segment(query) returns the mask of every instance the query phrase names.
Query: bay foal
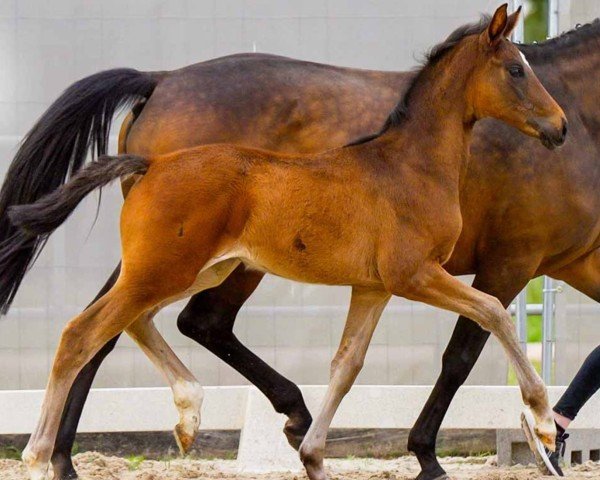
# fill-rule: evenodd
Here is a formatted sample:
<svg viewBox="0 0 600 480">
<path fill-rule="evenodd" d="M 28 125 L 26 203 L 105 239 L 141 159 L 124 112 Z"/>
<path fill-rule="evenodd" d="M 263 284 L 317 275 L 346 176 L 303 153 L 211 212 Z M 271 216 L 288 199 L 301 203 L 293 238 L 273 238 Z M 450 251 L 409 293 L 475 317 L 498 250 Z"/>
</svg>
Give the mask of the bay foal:
<svg viewBox="0 0 600 480">
<path fill-rule="evenodd" d="M 392 293 L 467 315 L 498 336 L 515 367 L 524 398 L 536 416 L 536 431 L 546 445 L 553 445 L 554 429 L 543 384 L 518 346 L 512 322 L 499 301 L 457 281 L 442 269 L 460 233 L 459 185 L 466 163 L 471 130 L 477 118 L 496 117 L 551 146 L 563 143 L 566 124 L 562 110 L 545 91 L 516 48 L 507 39 L 518 15 L 507 17 L 505 4 L 488 23 L 462 27 L 435 49 L 378 136 L 355 145 L 314 156 L 297 157 L 222 145 L 204 147 L 146 160 L 140 157 L 104 157 L 77 175 L 71 182 L 35 205 L 12 208 L 11 216 L 15 224 L 34 234 L 46 234 L 58 226 L 87 192 L 125 173 L 145 174 L 129 193 L 121 215 L 123 266 L 114 288 L 66 326 L 55 359 L 39 423 L 23 455 L 33 478 L 44 478 L 66 396 L 78 371 L 105 342 L 134 323 L 140 316 L 167 303 L 218 284 L 240 264 L 300 281 L 330 284 L 350 284 L 353 288 L 350 310 L 340 347 L 332 364 L 332 380 L 319 415 L 301 444 L 300 453 L 311 479 L 326 478 L 322 461 L 326 433 L 334 412 L 360 370 L 372 332 Z"/>
</svg>

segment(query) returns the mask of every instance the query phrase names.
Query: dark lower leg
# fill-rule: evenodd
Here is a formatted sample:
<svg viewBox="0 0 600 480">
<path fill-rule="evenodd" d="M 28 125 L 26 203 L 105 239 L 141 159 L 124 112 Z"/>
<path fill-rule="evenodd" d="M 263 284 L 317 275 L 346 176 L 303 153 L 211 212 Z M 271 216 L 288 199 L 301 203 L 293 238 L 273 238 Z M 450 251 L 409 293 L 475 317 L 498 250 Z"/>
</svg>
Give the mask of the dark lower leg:
<svg viewBox="0 0 600 480">
<path fill-rule="evenodd" d="M 76 479 L 77 475 L 73 466 L 71 458 L 71 453 L 75 439 L 78 424 L 90 389 L 98 369 L 106 356 L 111 352 L 118 340 L 118 336 L 107 343 L 79 373 L 69 393 L 62 417 L 52 456 L 52 462 L 54 473 L 54 480 L 65 480 Z M 94 299 L 95 301 L 104 295 L 115 283 L 120 271 L 120 264 Z"/>
<path fill-rule="evenodd" d="M 419 417 L 410 432 L 408 442 L 408 449 L 417 455 L 422 470 L 417 480 L 432 480 L 445 474 L 437 459 L 435 450 L 437 435 L 446 413 L 458 389 L 466 380 L 487 341 L 489 334 L 472 321 L 460 316 L 448 346 L 444 353 L 441 373 Z"/>
<path fill-rule="evenodd" d="M 555 412 L 571 420 L 574 420 L 582 407 L 600 388 L 600 346 L 597 346 L 590 354 L 587 358 L 563 395 L 554 408 Z"/>
<path fill-rule="evenodd" d="M 311 423 L 312 419 L 299 389 L 295 384 L 278 373 L 243 345 L 232 332 L 237 313 L 245 301 L 255 289 L 263 275 L 256 272 L 245 272 L 243 266 L 237 269 L 220 287 L 199 293 L 192 298 L 178 319 L 178 327 L 183 334 L 203 345 L 255 385 L 269 400 L 277 412 L 285 414 L 289 418 L 284 431 L 291 445 L 298 448 Z"/>
<path fill-rule="evenodd" d="M 485 331 L 474 322 L 465 317 L 460 316 L 450 341 L 443 355 L 442 370 L 428 399 L 409 435 L 408 444 L 408 449 L 416 454 L 422 470 L 416 480 L 434 480 L 446 474 L 437 460 L 435 450 L 437 435 L 446 413 L 459 387 L 463 385 L 480 355 L 489 336 L 489 332 Z M 488 283 L 482 280 L 481 276 L 476 277 L 473 286 L 479 290 L 497 297 L 507 307 L 515 296 L 525 285 L 527 280 L 519 281 L 518 279 L 508 287 L 501 289 L 502 282 L 501 275 L 496 275 L 495 279 L 497 283 Z M 494 275 L 490 274 L 486 277 L 494 279 Z"/>
</svg>

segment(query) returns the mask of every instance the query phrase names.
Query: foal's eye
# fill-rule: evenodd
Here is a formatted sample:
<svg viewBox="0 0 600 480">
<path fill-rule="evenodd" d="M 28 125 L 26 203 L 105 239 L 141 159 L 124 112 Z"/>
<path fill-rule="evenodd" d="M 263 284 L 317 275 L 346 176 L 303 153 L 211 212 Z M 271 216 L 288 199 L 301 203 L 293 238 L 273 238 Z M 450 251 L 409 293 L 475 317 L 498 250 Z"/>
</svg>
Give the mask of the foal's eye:
<svg viewBox="0 0 600 480">
<path fill-rule="evenodd" d="M 524 70 L 522 66 L 520 65 L 513 65 L 515 66 L 510 66 L 508 69 L 510 75 L 514 78 L 520 78 L 524 77 Z"/>
</svg>

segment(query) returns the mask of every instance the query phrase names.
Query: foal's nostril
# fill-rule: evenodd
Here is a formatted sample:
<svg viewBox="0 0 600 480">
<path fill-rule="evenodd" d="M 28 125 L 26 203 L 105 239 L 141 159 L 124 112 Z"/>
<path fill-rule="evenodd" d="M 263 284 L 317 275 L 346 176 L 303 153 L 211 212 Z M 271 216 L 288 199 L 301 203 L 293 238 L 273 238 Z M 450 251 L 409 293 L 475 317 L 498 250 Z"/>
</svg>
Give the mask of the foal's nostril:
<svg viewBox="0 0 600 480">
<path fill-rule="evenodd" d="M 563 141 L 564 140 L 567 134 L 567 129 L 568 131 L 567 125 L 567 121 L 565 120 L 563 120 L 562 137 Z"/>
</svg>

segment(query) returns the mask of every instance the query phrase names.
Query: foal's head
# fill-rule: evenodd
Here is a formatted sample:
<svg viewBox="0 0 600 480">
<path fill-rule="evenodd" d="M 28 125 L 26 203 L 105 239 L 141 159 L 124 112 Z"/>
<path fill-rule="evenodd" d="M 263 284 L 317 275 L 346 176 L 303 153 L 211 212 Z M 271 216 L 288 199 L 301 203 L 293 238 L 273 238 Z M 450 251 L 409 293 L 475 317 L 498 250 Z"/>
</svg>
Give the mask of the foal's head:
<svg viewBox="0 0 600 480">
<path fill-rule="evenodd" d="M 539 138 L 546 147 L 551 149 L 563 143 L 567 132 L 567 124 L 564 112 L 541 84 L 522 53 L 508 38 L 516 25 L 520 14 L 520 8 L 511 15 L 507 15 L 507 4 L 498 8 L 487 26 L 479 35 L 475 35 L 470 39 L 471 49 L 475 53 L 474 68 L 469 82 L 468 93 L 475 118 L 492 117 L 499 119 L 517 128 L 528 135 Z"/>
</svg>

